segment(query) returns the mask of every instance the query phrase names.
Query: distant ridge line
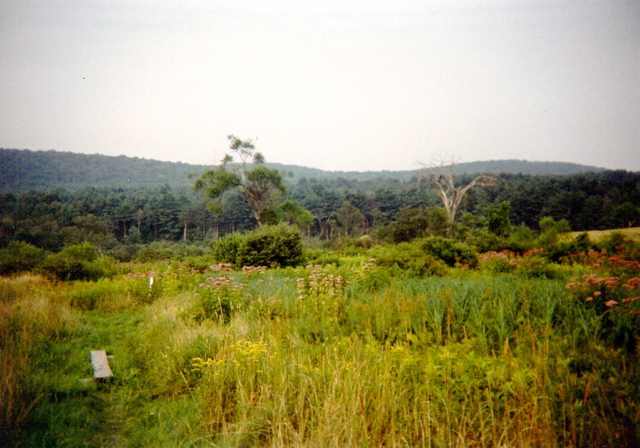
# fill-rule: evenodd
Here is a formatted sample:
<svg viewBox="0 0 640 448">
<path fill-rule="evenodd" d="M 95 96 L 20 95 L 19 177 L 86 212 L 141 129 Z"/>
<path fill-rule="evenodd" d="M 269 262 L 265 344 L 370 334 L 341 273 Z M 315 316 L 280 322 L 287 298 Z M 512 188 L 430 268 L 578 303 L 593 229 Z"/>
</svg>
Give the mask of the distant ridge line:
<svg viewBox="0 0 640 448">
<path fill-rule="evenodd" d="M 38 190 L 54 188 L 75 189 L 86 187 L 153 187 L 165 185 L 190 188 L 194 181 L 188 177 L 192 173 L 199 174 L 211 165 L 201 165 L 178 162 L 169 162 L 126 156 L 110 156 L 98 154 L 88 154 L 50 150 L 8 149 L 0 149 L 0 192 Z M 502 173 L 530 175 L 566 175 L 607 171 L 607 169 L 565 162 L 534 162 L 513 159 L 470 162 L 456 164 L 456 170 L 459 174 Z M 359 181 L 371 180 L 376 178 L 397 180 L 406 182 L 416 180 L 420 174 L 420 169 L 401 171 L 327 171 L 319 169 L 278 163 L 267 163 L 268 166 L 290 174 L 289 181 L 297 181 L 303 178 L 325 180 L 345 179 Z"/>
</svg>

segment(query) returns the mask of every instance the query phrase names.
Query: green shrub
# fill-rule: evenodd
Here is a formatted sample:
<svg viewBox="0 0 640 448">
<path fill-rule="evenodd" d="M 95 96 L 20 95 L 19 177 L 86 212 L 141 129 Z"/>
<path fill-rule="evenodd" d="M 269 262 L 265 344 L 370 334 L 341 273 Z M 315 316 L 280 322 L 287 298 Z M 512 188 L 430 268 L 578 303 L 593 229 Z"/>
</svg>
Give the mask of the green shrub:
<svg viewBox="0 0 640 448">
<path fill-rule="evenodd" d="M 236 265 L 241 266 L 260 266 L 277 267 L 296 266 L 302 264 L 304 259 L 303 252 L 302 236 L 297 228 L 282 225 L 267 227 L 246 235 L 245 240 L 238 252 Z"/>
<path fill-rule="evenodd" d="M 504 245 L 504 249 L 519 253 L 523 253 L 532 249 L 533 249 L 535 241 L 535 232 L 524 224 L 515 227 L 513 232 L 506 238 Z"/>
<path fill-rule="evenodd" d="M 540 219 L 539 224 L 541 234 L 539 236 L 536 245 L 549 249 L 558 243 L 561 234 L 570 231 L 570 226 L 567 220 L 564 219 L 557 221 L 550 217 L 544 217 Z"/>
<path fill-rule="evenodd" d="M 6 249 L 0 249 L 0 275 L 8 274 L 32 270 L 39 266 L 45 259 L 45 252 L 27 243 L 16 241 L 12 241 Z"/>
<path fill-rule="evenodd" d="M 360 237 L 355 242 L 356 246 L 361 247 L 367 249 L 371 248 L 373 244 L 373 242 L 372 238 L 368 235 L 364 235 Z"/>
<path fill-rule="evenodd" d="M 488 251 L 478 255 L 481 270 L 495 274 L 500 273 L 509 273 L 515 270 L 517 262 L 516 255 L 510 251 L 503 251 L 499 252 L 495 251 Z"/>
<path fill-rule="evenodd" d="M 107 274 L 107 269 L 111 259 L 105 257 L 99 258 L 98 250 L 92 245 L 86 242 L 81 244 L 66 247 L 60 252 L 56 254 L 50 255 L 45 259 L 41 269 L 47 275 L 62 280 L 97 280 Z"/>
<path fill-rule="evenodd" d="M 136 256 L 140 250 L 141 246 L 137 244 L 121 244 L 114 247 L 107 252 L 108 255 L 121 262 L 129 262 L 133 260 Z"/>
<path fill-rule="evenodd" d="M 610 233 L 604 238 L 598 242 L 597 246 L 601 249 L 606 249 L 610 253 L 614 253 L 618 251 L 618 248 L 625 246 L 630 242 L 622 232 L 618 231 L 615 231 Z"/>
<path fill-rule="evenodd" d="M 341 261 L 339 256 L 333 252 L 323 250 L 307 249 L 305 252 L 305 259 L 308 264 L 315 265 L 323 265 L 323 266 L 332 264 L 336 266 L 341 266 Z"/>
<path fill-rule="evenodd" d="M 245 236 L 235 233 L 228 234 L 217 240 L 213 243 L 212 250 L 212 254 L 216 262 L 221 263 L 230 263 L 236 265 L 237 263 L 238 253 L 245 241 Z"/>
<path fill-rule="evenodd" d="M 397 221 L 390 226 L 391 230 L 390 231 L 391 240 L 396 243 L 407 242 L 424 236 L 428 225 L 428 219 L 424 210 L 405 207 L 399 211 Z"/>
<path fill-rule="evenodd" d="M 161 242 L 154 242 L 142 248 L 136 255 L 134 259 L 137 261 L 146 262 L 171 259 L 171 258 L 184 259 L 188 257 L 199 256 L 204 254 L 204 249 L 194 245 L 185 244 L 184 242 L 174 242 L 165 241 Z"/>
<path fill-rule="evenodd" d="M 450 266 L 454 266 L 457 264 L 463 264 L 474 268 L 477 264 L 477 254 L 474 248 L 464 243 L 459 243 L 451 239 L 438 236 L 433 236 L 424 239 L 422 242 L 422 249 L 428 253 L 442 260 Z"/>
<path fill-rule="evenodd" d="M 582 233 L 572 239 L 567 241 L 560 241 L 547 247 L 549 254 L 549 258 L 555 261 L 558 261 L 562 258 L 574 253 L 585 252 L 595 247 L 595 246 L 591 241 L 587 233 Z"/>
<path fill-rule="evenodd" d="M 169 259 L 173 256 L 173 252 L 167 247 L 163 247 L 160 243 L 155 242 L 146 246 L 139 250 L 134 258 L 135 261 L 146 262 Z"/>
<path fill-rule="evenodd" d="M 553 279 L 562 277 L 564 270 L 560 265 L 550 262 L 545 256 L 536 254 L 536 255 L 525 256 L 518 260 L 516 272 L 530 278 L 540 278 Z"/>
<path fill-rule="evenodd" d="M 375 259 L 376 266 L 390 268 L 396 268 L 410 275 L 415 276 L 442 275 L 446 274 L 446 267 L 444 263 L 431 255 L 424 252 L 420 246 L 414 243 L 400 243 L 400 244 L 386 247 L 370 252 Z"/>
</svg>

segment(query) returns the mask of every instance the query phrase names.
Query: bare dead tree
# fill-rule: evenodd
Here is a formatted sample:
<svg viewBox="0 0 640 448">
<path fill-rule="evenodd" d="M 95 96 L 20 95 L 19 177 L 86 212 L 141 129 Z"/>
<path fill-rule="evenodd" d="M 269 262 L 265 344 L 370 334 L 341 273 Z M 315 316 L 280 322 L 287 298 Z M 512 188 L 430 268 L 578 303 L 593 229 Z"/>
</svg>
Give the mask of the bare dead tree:
<svg viewBox="0 0 640 448">
<path fill-rule="evenodd" d="M 466 193 L 474 187 L 488 187 L 494 185 L 497 181 L 496 177 L 488 175 L 479 175 L 463 186 L 455 186 L 455 161 L 443 161 L 429 165 L 423 165 L 422 175 L 420 180 L 435 189 L 447 213 L 449 229 L 453 226 L 459 208 Z"/>
</svg>

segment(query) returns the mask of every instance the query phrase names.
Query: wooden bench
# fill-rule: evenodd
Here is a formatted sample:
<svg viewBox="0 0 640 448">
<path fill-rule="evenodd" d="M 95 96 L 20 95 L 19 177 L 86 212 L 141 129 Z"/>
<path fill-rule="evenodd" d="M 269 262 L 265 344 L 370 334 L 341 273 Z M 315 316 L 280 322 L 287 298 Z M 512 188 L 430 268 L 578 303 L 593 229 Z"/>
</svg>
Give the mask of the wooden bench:
<svg viewBox="0 0 640 448">
<path fill-rule="evenodd" d="M 113 373 L 110 367 L 107 355 L 105 350 L 90 350 L 91 358 L 91 363 L 93 367 L 94 371 L 94 377 L 96 380 L 100 380 L 108 378 L 113 376 Z"/>
</svg>

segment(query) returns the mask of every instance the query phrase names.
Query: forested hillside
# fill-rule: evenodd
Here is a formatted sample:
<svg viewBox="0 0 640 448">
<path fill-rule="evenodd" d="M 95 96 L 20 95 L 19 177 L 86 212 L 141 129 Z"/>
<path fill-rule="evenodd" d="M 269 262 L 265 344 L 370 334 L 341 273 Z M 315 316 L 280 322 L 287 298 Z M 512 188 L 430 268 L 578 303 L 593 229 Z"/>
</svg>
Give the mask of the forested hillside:
<svg viewBox="0 0 640 448">
<path fill-rule="evenodd" d="M 196 241 L 254 228 L 256 224 L 249 208 L 235 192 L 224 196 L 222 214 L 212 214 L 207 208 L 205 199 L 190 188 L 175 188 L 164 186 L 155 188 L 85 188 L 74 190 L 57 189 L 26 192 L 5 193 L 0 196 L 0 246 L 5 247 L 11 240 L 18 240 L 51 250 L 59 250 L 66 244 L 87 240 L 110 249 L 120 244 L 147 243 L 160 240 L 176 241 L 181 240 Z M 461 225 L 474 229 L 482 228 L 487 210 L 508 202 L 508 216 L 513 227 L 523 224 L 535 230 L 543 217 L 567 221 L 571 229 L 576 231 L 625 227 L 640 224 L 640 173 L 615 171 L 567 176 L 537 176 L 502 174 L 494 187 L 474 189 L 467 194 L 461 209 Z M 312 221 L 305 230 L 306 235 L 326 240 L 369 234 L 381 239 L 400 241 L 438 232 L 441 204 L 436 194 L 416 180 L 400 181 L 394 179 L 367 181 L 339 179 L 322 181 L 303 179 L 296 182 L 290 181 L 285 199 L 294 200 L 311 213 Z M 459 183 L 467 182 L 470 177 L 460 176 Z"/>
<path fill-rule="evenodd" d="M 142 159 L 136 157 L 93 155 L 54 151 L 38 151 L 7 149 L 0 149 L 0 192 L 11 192 L 57 188 L 74 189 L 86 187 L 152 187 L 166 185 L 173 187 L 191 187 L 192 181 L 187 177 L 192 173 L 200 174 L 207 166 Z M 531 162 L 520 160 L 502 160 L 479 162 L 461 163 L 456 166 L 457 173 L 505 173 L 539 175 L 563 175 L 604 171 L 600 168 L 576 164 L 555 162 Z M 357 172 L 327 171 L 311 168 L 273 163 L 267 163 L 268 166 L 285 172 L 295 181 L 303 178 L 323 180 L 344 178 L 350 180 L 364 181 L 376 179 L 395 179 L 399 181 L 407 181 L 419 176 L 419 165 L 416 170 L 408 171 Z"/>
</svg>

